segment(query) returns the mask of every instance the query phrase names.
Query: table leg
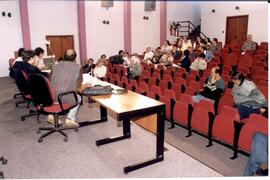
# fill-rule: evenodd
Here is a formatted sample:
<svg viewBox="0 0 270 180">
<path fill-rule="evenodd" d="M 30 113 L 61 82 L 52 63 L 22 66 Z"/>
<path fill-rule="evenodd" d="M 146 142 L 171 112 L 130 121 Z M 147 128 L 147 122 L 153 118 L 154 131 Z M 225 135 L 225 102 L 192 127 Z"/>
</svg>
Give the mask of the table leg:
<svg viewBox="0 0 270 180">
<path fill-rule="evenodd" d="M 142 168 L 147 166 L 164 160 L 164 125 L 164 109 L 163 111 L 157 114 L 157 125 L 156 142 L 156 158 L 152 159 L 142 163 L 140 163 L 133 165 L 127 166 L 123 168 L 124 173 L 128 173 L 135 170 Z"/>
<path fill-rule="evenodd" d="M 99 120 L 89 121 L 79 122 L 80 128 L 82 127 L 91 125 L 100 123 L 105 122 L 108 120 L 107 115 L 107 109 L 101 105 L 100 106 L 100 118 Z"/>
<path fill-rule="evenodd" d="M 124 119 L 123 122 L 123 134 L 122 136 L 112 137 L 106 138 L 99 140 L 96 141 L 96 145 L 98 146 L 110 143 L 121 140 L 130 138 L 131 137 L 130 128 L 130 119 L 126 118 L 128 119 Z"/>
</svg>

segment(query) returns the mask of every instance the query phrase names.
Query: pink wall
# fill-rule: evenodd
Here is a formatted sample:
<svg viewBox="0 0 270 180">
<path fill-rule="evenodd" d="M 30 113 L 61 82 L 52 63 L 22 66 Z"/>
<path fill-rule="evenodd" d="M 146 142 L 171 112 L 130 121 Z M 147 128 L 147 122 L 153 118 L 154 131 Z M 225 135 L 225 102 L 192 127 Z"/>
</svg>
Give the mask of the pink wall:
<svg viewBox="0 0 270 180">
<path fill-rule="evenodd" d="M 123 25 L 124 31 L 124 50 L 130 53 L 131 53 L 131 2 L 129 1 L 125 1 L 123 2 L 124 8 L 124 27 Z"/>
<path fill-rule="evenodd" d="M 29 49 L 31 49 L 31 45 L 30 32 L 29 24 L 28 7 L 28 1 L 26 0 L 19 0 L 20 13 L 21 21 L 21 27 L 22 31 L 23 43 L 24 48 Z"/>
<path fill-rule="evenodd" d="M 160 1 L 160 45 L 164 44 L 163 43 L 167 38 L 167 1 Z"/>
<path fill-rule="evenodd" d="M 84 64 L 84 60 L 87 59 L 87 55 L 86 38 L 86 32 L 85 15 L 85 1 L 83 0 L 77 0 L 77 8 L 78 24 L 79 42 L 80 58 L 81 56 L 80 60 L 81 64 Z"/>
</svg>

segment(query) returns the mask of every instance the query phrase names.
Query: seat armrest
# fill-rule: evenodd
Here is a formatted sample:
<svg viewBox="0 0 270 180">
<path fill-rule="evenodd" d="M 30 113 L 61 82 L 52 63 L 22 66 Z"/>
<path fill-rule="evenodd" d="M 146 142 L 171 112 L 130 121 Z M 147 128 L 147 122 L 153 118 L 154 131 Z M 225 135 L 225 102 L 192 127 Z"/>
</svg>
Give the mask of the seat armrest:
<svg viewBox="0 0 270 180">
<path fill-rule="evenodd" d="M 78 105 L 78 100 L 77 93 L 74 91 L 67 91 L 69 92 L 60 93 L 58 96 L 58 100 L 61 110 L 64 111 L 63 107 L 62 98 L 62 97 L 66 95 L 73 94 L 74 98 L 76 102 L 76 105 L 75 103 L 74 107 Z"/>
</svg>

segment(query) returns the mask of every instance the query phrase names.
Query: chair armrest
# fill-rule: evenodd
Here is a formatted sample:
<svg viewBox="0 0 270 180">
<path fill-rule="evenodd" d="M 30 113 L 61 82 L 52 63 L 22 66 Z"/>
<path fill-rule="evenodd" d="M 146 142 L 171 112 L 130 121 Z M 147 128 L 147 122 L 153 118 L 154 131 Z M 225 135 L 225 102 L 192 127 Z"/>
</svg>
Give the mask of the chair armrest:
<svg viewBox="0 0 270 180">
<path fill-rule="evenodd" d="M 76 105 L 75 103 L 74 107 L 79 104 L 78 103 L 77 93 L 74 91 L 67 91 L 69 92 L 60 93 L 58 96 L 58 100 L 61 110 L 64 111 L 63 107 L 62 98 L 64 96 L 69 94 L 73 94 L 74 98 L 76 102 Z"/>
</svg>

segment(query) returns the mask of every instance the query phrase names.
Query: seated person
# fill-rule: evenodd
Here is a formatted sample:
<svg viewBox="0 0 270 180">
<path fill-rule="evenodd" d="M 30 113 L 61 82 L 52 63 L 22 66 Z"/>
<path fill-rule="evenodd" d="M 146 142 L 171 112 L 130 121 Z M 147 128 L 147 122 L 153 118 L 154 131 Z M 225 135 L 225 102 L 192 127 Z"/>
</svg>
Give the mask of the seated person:
<svg viewBox="0 0 270 180">
<path fill-rule="evenodd" d="M 128 52 L 124 52 L 123 55 L 122 59 L 124 60 L 123 65 L 125 66 L 129 66 L 130 65 L 129 54 Z"/>
<path fill-rule="evenodd" d="M 205 59 L 205 55 L 202 53 L 195 59 L 194 63 L 193 61 L 190 67 L 190 69 L 199 71 L 200 70 L 205 70 L 207 67 L 207 63 Z"/>
<path fill-rule="evenodd" d="M 36 62 L 34 61 L 36 61 L 35 56 L 35 51 L 30 50 L 26 50 L 22 53 L 22 57 L 23 61 L 18 61 L 14 64 L 13 68 L 17 68 L 23 70 L 28 76 L 30 73 L 34 73 L 43 75 L 47 77 L 48 77 L 48 74 L 44 72 L 41 72 L 40 69 L 35 66 Z"/>
<path fill-rule="evenodd" d="M 143 62 L 148 63 L 146 64 L 152 63 L 153 58 L 154 56 L 154 52 L 152 51 L 150 46 L 149 45 L 146 49 L 143 59 Z"/>
<path fill-rule="evenodd" d="M 86 64 L 82 66 L 82 73 L 88 73 L 92 74 L 92 72 L 95 67 L 95 65 L 92 58 L 89 58 L 86 63 Z"/>
<path fill-rule="evenodd" d="M 253 134 L 252 141 L 251 152 L 248 159 L 244 172 L 244 176 L 261 175 L 268 175 L 268 170 L 264 173 L 266 174 L 258 174 L 259 170 L 260 171 L 268 169 L 268 140 L 268 136 L 263 134 L 259 132 Z"/>
<path fill-rule="evenodd" d="M 44 54 L 44 50 L 40 47 L 37 47 L 35 50 L 35 57 L 36 59 L 35 64 L 40 70 L 44 70 L 46 69 L 43 59 Z"/>
<path fill-rule="evenodd" d="M 122 59 L 124 51 L 123 50 L 119 50 L 118 55 L 116 55 L 109 57 L 109 60 L 111 64 L 123 64 L 124 62 L 124 60 Z"/>
<path fill-rule="evenodd" d="M 205 99 L 213 102 L 213 103 L 220 98 L 221 94 L 224 92 L 225 86 L 224 80 L 222 79 L 221 75 L 221 71 L 220 67 L 216 66 L 211 69 L 211 74 L 205 81 L 204 86 L 203 84 L 203 89 L 198 92 L 197 95 L 196 95 L 192 97 L 194 102 L 198 102 L 202 99 Z"/>
<path fill-rule="evenodd" d="M 179 51 L 179 47 L 178 49 L 176 44 L 174 44 L 173 47 L 172 52 L 174 60 L 176 61 L 180 60 L 181 56 L 181 52 Z"/>
<path fill-rule="evenodd" d="M 55 92 L 55 97 L 58 97 L 59 94 L 64 92 L 71 91 L 76 91 L 81 93 L 86 87 L 90 87 L 92 85 L 90 84 L 86 84 L 82 85 L 83 78 L 82 77 L 82 72 L 79 64 L 75 63 L 76 57 L 77 56 L 76 51 L 72 49 L 69 49 L 65 51 L 64 59 L 59 62 L 58 64 L 54 65 L 52 71 L 51 84 Z M 77 106 L 70 110 L 65 121 L 66 126 L 71 127 L 79 127 L 79 124 L 76 122 L 77 118 L 77 114 L 80 104 L 77 105 Z M 64 97 L 63 98 L 63 103 L 71 103 L 71 104 L 75 102 L 73 95 L 68 95 Z M 54 121 L 53 116 L 49 115 L 47 121 L 49 123 L 54 124 Z M 81 97 L 77 94 L 78 102 L 80 102 L 81 101 Z M 59 119 L 59 124 L 63 124 L 62 123 Z"/>
<path fill-rule="evenodd" d="M 93 71 L 93 76 L 97 77 L 97 78 L 101 79 L 105 77 L 106 77 L 107 69 L 107 68 L 108 67 L 104 66 L 104 62 L 103 60 L 99 60 L 96 64 L 96 65 Z"/>
<path fill-rule="evenodd" d="M 172 50 L 172 48 L 171 44 L 169 40 L 165 40 L 161 48 L 161 53 L 164 54 L 167 52 Z"/>
<path fill-rule="evenodd" d="M 13 65 L 18 61 L 23 61 L 22 57 L 22 53 L 26 50 L 24 48 L 20 48 L 18 51 L 18 57 L 14 60 Z"/>
<path fill-rule="evenodd" d="M 130 65 L 128 72 L 128 78 L 130 79 L 134 79 L 138 80 L 139 76 L 141 75 L 142 69 L 140 62 L 140 60 L 136 55 L 132 55 L 130 59 L 131 64 Z"/>
<path fill-rule="evenodd" d="M 155 64 L 159 62 L 159 61 L 162 56 L 161 48 L 159 47 L 157 47 L 155 51 L 154 56 L 152 62 L 153 63 Z"/>
<path fill-rule="evenodd" d="M 18 51 L 18 56 L 14 61 L 10 69 L 9 76 L 12 78 L 14 78 L 14 73 L 12 69 L 15 63 L 18 62 L 22 62 L 23 61 L 22 57 L 22 53 L 26 50 L 24 48 L 20 48 Z"/>
<path fill-rule="evenodd" d="M 243 44 L 241 48 L 241 51 L 244 52 L 247 50 L 250 50 L 255 51 L 257 46 L 257 43 L 253 41 L 252 40 L 252 35 L 248 35 L 247 38 L 247 39 Z"/>
<path fill-rule="evenodd" d="M 160 57 L 159 63 L 166 66 L 168 65 L 172 65 L 174 59 L 173 58 L 171 51 L 166 52 L 161 58 Z"/>
<path fill-rule="evenodd" d="M 189 51 L 190 55 L 189 54 L 190 59 L 196 59 L 197 57 L 197 55 L 193 50 L 191 46 L 190 46 L 186 49 Z"/>
<path fill-rule="evenodd" d="M 235 106 L 238 110 L 239 111 L 240 119 L 247 118 L 248 118 L 250 114 L 255 113 L 262 113 L 266 116 L 267 113 L 265 113 L 267 110 L 267 103 L 263 94 L 261 93 L 253 82 L 246 79 L 242 73 L 237 73 L 233 78 L 233 82 L 234 84 L 232 90 L 232 94 L 235 105 Z"/>
<path fill-rule="evenodd" d="M 190 52 L 187 50 L 185 50 L 183 54 L 184 54 L 184 55 L 181 60 L 179 64 L 181 67 L 185 68 L 188 73 L 190 70 L 190 63 L 191 65 L 190 58 L 189 59 Z"/>
<path fill-rule="evenodd" d="M 219 52 L 220 50 L 220 45 L 219 47 L 217 38 L 213 38 L 213 39 L 210 45 L 208 42 L 206 53 L 206 60 L 207 58 L 209 62 L 210 61 L 214 55 L 215 52 Z"/>
<path fill-rule="evenodd" d="M 183 52 L 189 48 L 187 47 L 192 47 L 192 45 L 191 40 L 188 40 L 187 37 L 183 37 L 183 43 L 182 41 L 181 51 Z"/>
</svg>

